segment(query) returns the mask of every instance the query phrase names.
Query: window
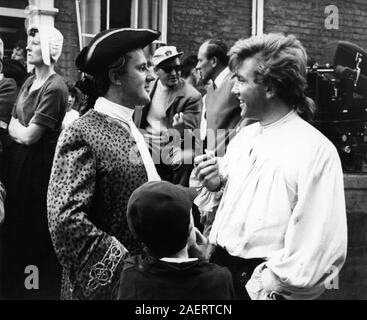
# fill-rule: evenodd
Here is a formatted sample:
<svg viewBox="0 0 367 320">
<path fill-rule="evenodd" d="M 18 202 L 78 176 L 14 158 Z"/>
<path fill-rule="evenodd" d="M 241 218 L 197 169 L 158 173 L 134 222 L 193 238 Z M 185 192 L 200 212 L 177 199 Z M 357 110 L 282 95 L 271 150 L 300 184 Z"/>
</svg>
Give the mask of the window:
<svg viewBox="0 0 367 320">
<path fill-rule="evenodd" d="M 79 43 L 81 48 L 89 44 L 92 38 L 99 32 L 106 29 L 113 28 L 131 27 L 138 28 L 150 28 L 160 30 L 162 34 L 160 42 L 166 42 L 167 8 L 167 0 L 82 0 L 77 0 L 76 4 L 79 34 L 80 36 Z"/>
<path fill-rule="evenodd" d="M 27 37 L 25 30 L 25 21 L 26 15 L 24 9 L 20 9 L 0 7 L 0 37 L 4 43 L 4 56 L 10 58 L 12 51 L 12 49 L 18 40 L 22 40 L 26 41 Z"/>
<path fill-rule="evenodd" d="M 132 0 L 132 6 L 131 15 L 132 27 L 137 28 L 148 28 L 157 30 L 161 31 L 161 37 L 159 42 L 166 44 L 167 42 L 167 10 L 168 0 Z"/>
<path fill-rule="evenodd" d="M 131 0 L 126 1 L 116 0 L 80 0 L 75 3 L 77 3 L 78 25 L 81 38 L 80 43 L 81 47 L 88 45 L 92 38 L 101 31 L 106 29 L 113 28 L 130 27 Z"/>
</svg>

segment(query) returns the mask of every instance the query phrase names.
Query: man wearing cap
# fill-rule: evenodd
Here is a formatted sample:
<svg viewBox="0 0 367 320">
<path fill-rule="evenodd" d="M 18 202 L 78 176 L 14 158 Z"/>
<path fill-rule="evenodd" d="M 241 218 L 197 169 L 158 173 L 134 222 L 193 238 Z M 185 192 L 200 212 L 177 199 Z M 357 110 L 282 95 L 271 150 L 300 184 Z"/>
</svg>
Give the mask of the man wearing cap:
<svg viewBox="0 0 367 320">
<path fill-rule="evenodd" d="M 154 30 L 121 28 L 105 30 L 94 37 L 89 45 L 80 52 L 76 60 L 77 68 L 87 74 L 83 81 L 82 92 L 88 95 L 87 104 L 91 109 L 64 130 L 58 142 L 48 192 L 48 211 L 50 231 L 55 249 L 63 268 L 63 298 L 94 299 L 112 299 L 113 289 L 123 266 L 123 260 L 128 251 L 131 254 L 142 252 L 142 245 L 134 239 L 129 230 L 126 219 L 126 211 L 128 200 L 132 192 L 146 181 L 160 180 L 143 137 L 134 124 L 132 117 L 135 106 L 147 104 L 150 100 L 146 87 L 148 73 L 147 62 L 142 49 L 159 37 L 160 33 Z"/>
<path fill-rule="evenodd" d="M 137 126 L 145 130 L 144 136 L 149 143 L 157 170 L 162 179 L 188 186 L 190 174 L 192 170 L 192 152 L 191 143 L 187 144 L 186 151 L 184 148 L 184 139 L 192 139 L 192 131 L 198 128 L 201 114 L 201 94 L 191 85 L 186 83 L 180 76 L 181 65 L 180 58 L 184 53 L 178 52 L 175 46 L 162 46 L 155 51 L 152 59 L 155 66 L 155 71 L 158 77 L 153 85 L 150 93 L 151 101 L 147 104 L 134 115 Z M 170 143 L 170 137 L 174 139 Z"/>
</svg>

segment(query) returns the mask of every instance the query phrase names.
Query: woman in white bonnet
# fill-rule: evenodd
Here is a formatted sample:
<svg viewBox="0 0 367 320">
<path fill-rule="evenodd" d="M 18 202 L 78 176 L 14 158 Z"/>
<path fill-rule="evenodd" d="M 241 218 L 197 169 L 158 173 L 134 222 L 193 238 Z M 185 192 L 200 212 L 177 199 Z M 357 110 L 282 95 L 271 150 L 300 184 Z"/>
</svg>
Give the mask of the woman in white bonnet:
<svg viewBox="0 0 367 320">
<path fill-rule="evenodd" d="M 56 28 L 48 26 L 33 26 L 28 29 L 27 62 L 35 67 L 35 73 L 27 79 L 20 90 L 18 97 L 12 112 L 12 116 L 9 126 L 9 133 L 13 141 L 7 156 L 7 175 L 5 183 L 7 194 L 5 205 L 7 214 L 4 226 L 5 230 L 5 249 L 0 258 L 1 268 L 1 283 L 3 299 L 58 299 L 60 291 L 61 270 L 52 246 L 48 228 L 46 203 L 47 189 L 54 153 L 62 122 L 67 106 L 68 90 L 64 81 L 54 70 L 54 66 L 61 54 L 63 41 L 63 36 Z M 27 290 L 27 282 L 29 287 L 38 290 Z"/>
</svg>

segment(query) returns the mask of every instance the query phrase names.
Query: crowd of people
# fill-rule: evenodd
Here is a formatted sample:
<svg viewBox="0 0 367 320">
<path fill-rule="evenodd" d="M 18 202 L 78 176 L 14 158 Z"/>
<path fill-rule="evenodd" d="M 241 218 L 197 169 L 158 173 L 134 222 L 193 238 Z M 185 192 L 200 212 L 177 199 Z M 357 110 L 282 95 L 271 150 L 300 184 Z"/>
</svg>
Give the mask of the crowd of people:
<svg viewBox="0 0 367 320">
<path fill-rule="evenodd" d="M 307 122 L 316 110 L 313 101 L 305 95 L 307 54 L 300 41 L 292 35 L 271 34 L 239 40 L 229 49 L 221 39 L 207 39 L 200 47 L 196 55 L 186 56 L 173 45 L 161 45 L 147 59 L 144 49 L 161 35 L 155 30 L 122 28 L 102 31 L 76 56 L 75 65 L 84 76 L 74 84 L 66 82 L 54 69 L 62 52 L 63 36 L 56 28 L 36 25 L 28 28 L 28 44 L 18 43 L 12 54 L 13 61 L 25 55 L 27 64 L 33 66 L 33 71 L 17 76 L 3 71 L 3 46 L 0 42 L 0 299 L 199 299 L 243 300 L 316 299 L 324 292 L 326 283 L 337 277 L 346 259 L 347 231 L 342 168 L 337 151 L 331 142 Z M 24 285 L 28 265 L 38 269 L 37 285 L 31 289 Z M 24 60 L 18 62 L 26 69 Z"/>
</svg>

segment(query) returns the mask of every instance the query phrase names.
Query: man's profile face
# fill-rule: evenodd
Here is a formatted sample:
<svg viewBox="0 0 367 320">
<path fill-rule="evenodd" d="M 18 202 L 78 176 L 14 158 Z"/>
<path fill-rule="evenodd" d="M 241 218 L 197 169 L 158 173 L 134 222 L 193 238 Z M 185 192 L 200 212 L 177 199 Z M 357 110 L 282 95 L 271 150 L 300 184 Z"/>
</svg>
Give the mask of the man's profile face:
<svg viewBox="0 0 367 320">
<path fill-rule="evenodd" d="M 235 72 L 235 83 L 233 87 L 232 91 L 236 96 L 240 103 L 241 111 L 241 118 L 250 118 L 262 121 L 261 120 L 263 115 L 266 111 L 266 107 L 267 103 L 266 96 L 265 85 L 261 84 L 255 82 L 255 72 L 258 67 L 258 61 L 255 57 L 250 57 L 241 62 Z"/>
<path fill-rule="evenodd" d="M 207 52 L 207 45 L 205 42 L 199 49 L 197 59 L 198 57 L 198 63 L 196 68 L 203 83 L 206 84 L 211 79 L 214 72 L 214 68 L 211 63 L 211 62 L 207 57 L 206 50 Z"/>
<path fill-rule="evenodd" d="M 180 59 L 177 57 L 173 59 L 169 59 L 159 64 L 156 68 L 156 73 L 160 80 L 163 85 L 169 88 L 172 88 L 176 86 L 179 82 L 180 77 L 181 73 L 181 68 Z"/>
<path fill-rule="evenodd" d="M 123 101 L 120 102 L 127 107 L 133 108 L 138 105 L 144 105 L 150 102 L 150 98 L 147 89 L 147 81 L 146 81 L 149 70 L 148 71 L 147 62 L 144 53 L 142 49 L 138 49 L 130 52 L 127 54 L 131 57 L 127 61 L 126 72 L 121 75 L 122 86 L 123 94 Z"/>
</svg>

